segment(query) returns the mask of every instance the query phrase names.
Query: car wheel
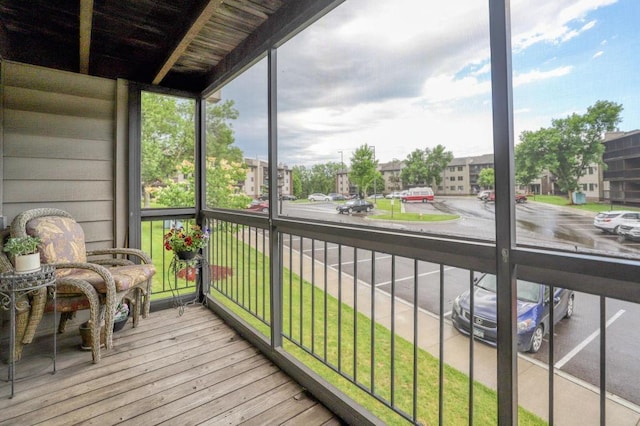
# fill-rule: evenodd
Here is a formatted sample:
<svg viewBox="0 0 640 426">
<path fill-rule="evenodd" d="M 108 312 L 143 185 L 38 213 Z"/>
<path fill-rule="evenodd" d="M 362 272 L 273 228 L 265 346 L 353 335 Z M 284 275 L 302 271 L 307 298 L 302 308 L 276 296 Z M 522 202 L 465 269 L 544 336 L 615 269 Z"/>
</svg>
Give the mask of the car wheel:
<svg viewBox="0 0 640 426">
<path fill-rule="evenodd" d="M 530 347 L 528 351 L 528 352 L 533 353 L 537 353 L 542 345 L 542 343 L 544 335 L 544 329 L 541 323 L 535 329 L 532 336 L 531 341 Z"/>
<path fill-rule="evenodd" d="M 565 318 L 571 318 L 572 314 L 573 316 L 574 306 L 574 295 L 570 296 L 567 302 L 567 309 L 565 314 Z"/>
<path fill-rule="evenodd" d="M 263 208 L 262 211 L 264 213 L 268 213 L 269 209 L 268 211 L 268 208 Z"/>
<path fill-rule="evenodd" d="M 612 234 L 617 235 L 618 235 L 619 227 L 620 226 L 615 226 L 611 232 Z"/>
<path fill-rule="evenodd" d="M 369 205 L 366 209 L 367 212 L 371 212 L 373 208 L 370 206 Z"/>
</svg>

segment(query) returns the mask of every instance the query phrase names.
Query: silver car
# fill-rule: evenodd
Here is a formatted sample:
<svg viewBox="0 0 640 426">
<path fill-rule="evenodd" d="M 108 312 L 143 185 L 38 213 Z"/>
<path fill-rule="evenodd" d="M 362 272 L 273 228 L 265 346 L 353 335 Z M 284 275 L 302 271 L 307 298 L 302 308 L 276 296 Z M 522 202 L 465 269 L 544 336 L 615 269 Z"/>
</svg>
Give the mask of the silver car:
<svg viewBox="0 0 640 426">
<path fill-rule="evenodd" d="M 324 201 L 327 199 L 327 195 L 322 193 L 313 193 L 308 196 L 308 200 L 311 201 Z"/>
<path fill-rule="evenodd" d="M 620 225 L 630 225 L 640 223 L 640 212 L 636 211 L 625 211 L 622 210 L 618 211 L 610 211 L 600 212 L 594 219 L 593 225 L 604 232 L 613 234 L 617 234 Z"/>
</svg>

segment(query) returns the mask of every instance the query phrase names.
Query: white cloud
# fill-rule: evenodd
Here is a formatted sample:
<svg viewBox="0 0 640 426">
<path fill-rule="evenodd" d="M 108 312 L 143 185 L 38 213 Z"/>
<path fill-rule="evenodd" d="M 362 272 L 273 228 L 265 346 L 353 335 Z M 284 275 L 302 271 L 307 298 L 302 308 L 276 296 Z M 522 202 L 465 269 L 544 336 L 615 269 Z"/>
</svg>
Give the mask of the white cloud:
<svg viewBox="0 0 640 426">
<path fill-rule="evenodd" d="M 599 51 L 595 53 L 592 57 L 592 59 L 598 58 L 599 57 L 603 55 L 604 53 L 603 51 Z"/>
<path fill-rule="evenodd" d="M 573 67 L 571 66 L 564 66 L 547 71 L 533 70 L 526 73 L 518 74 L 513 77 L 513 86 L 516 87 L 526 84 L 548 79 L 553 78 L 561 77 L 569 74 Z"/>
</svg>

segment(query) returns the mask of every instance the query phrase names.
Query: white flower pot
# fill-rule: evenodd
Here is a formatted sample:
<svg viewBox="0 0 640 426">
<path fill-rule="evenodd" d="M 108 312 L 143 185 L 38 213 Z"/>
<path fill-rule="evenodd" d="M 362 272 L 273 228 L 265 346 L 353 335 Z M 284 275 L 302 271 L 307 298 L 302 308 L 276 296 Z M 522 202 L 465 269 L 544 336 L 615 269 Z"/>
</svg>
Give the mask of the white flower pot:
<svg viewBox="0 0 640 426">
<path fill-rule="evenodd" d="M 40 253 L 34 253 L 34 254 L 15 256 L 14 265 L 16 274 L 22 274 L 34 272 L 38 271 L 40 268 Z"/>
</svg>

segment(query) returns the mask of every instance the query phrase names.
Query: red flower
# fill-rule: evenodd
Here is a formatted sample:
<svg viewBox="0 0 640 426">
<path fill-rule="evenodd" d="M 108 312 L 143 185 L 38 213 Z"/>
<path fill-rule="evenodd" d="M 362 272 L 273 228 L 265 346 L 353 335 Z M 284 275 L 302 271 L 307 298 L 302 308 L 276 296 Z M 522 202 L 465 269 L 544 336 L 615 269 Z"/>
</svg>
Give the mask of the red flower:
<svg viewBox="0 0 640 426">
<path fill-rule="evenodd" d="M 191 246 L 193 242 L 192 238 L 190 237 L 186 237 L 185 239 L 185 243 L 187 246 Z"/>
</svg>

